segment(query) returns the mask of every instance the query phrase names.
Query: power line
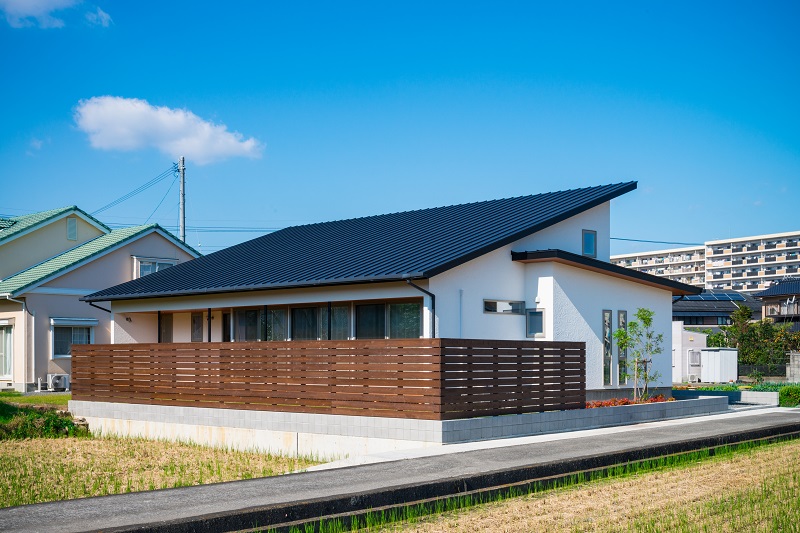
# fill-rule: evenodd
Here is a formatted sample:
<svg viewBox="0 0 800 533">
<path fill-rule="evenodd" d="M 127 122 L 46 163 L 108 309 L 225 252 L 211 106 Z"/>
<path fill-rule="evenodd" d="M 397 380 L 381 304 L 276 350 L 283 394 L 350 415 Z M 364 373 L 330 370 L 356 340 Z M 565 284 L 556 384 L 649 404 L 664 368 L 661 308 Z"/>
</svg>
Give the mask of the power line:
<svg viewBox="0 0 800 533">
<path fill-rule="evenodd" d="M 177 175 L 176 175 L 167 191 L 164 195 L 161 200 L 153 211 L 147 218 L 144 223 L 145 225 L 155 213 L 160 207 L 167 196 L 170 192 L 172 188 L 177 180 L 179 176 Z"/>
<path fill-rule="evenodd" d="M 136 195 L 151 187 L 165 178 L 171 173 L 176 172 L 177 167 L 174 163 L 170 168 L 164 171 L 154 178 L 136 189 L 120 197 L 90 214 L 93 216 L 119 204 Z"/>
<path fill-rule="evenodd" d="M 683 245 L 688 246 L 702 246 L 704 243 L 692 243 L 676 242 L 664 241 L 646 240 L 640 239 L 620 238 L 610 237 L 610 240 L 626 241 L 633 242 L 649 243 L 660 244 Z"/>
</svg>

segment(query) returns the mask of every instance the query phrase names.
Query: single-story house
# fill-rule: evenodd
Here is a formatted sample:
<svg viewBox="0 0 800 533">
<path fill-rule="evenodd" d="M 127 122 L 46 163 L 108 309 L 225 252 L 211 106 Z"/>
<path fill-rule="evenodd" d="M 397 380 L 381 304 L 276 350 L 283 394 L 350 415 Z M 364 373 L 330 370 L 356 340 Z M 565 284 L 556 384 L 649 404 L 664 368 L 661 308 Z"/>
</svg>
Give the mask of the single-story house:
<svg viewBox="0 0 800 533">
<path fill-rule="evenodd" d="M 699 293 L 702 289 L 610 264 L 610 201 L 637 188 L 635 181 L 533 195 L 289 227 L 146 276 L 88 294 L 81 300 L 111 307 L 111 343 L 332 340 L 337 339 L 448 338 L 548 341 L 585 341 L 587 399 L 623 395 L 631 386 L 622 375 L 626 354 L 618 351 L 612 332 L 625 327 L 639 307 L 655 311 L 655 329 L 664 335 L 665 350 L 671 343 L 672 297 Z M 661 377 L 655 387 L 671 387 L 671 359 L 666 353 L 653 362 Z"/>
<path fill-rule="evenodd" d="M 708 328 L 719 331 L 719 326 L 731 325 L 731 315 L 741 306 L 745 306 L 751 309 L 754 318 L 761 314 L 761 302 L 749 294 L 735 291 L 706 289 L 699 294 L 679 297 L 674 300 L 672 308 L 673 321 L 679 321 L 688 327 L 698 327 L 702 329 Z"/>
<path fill-rule="evenodd" d="M 80 302 L 80 298 L 107 286 L 124 282 L 198 257 L 198 253 L 155 224 L 113 230 L 76 206 L 62 208 L 16 217 L 0 218 L 0 387 L 26 391 L 39 386 L 65 388 L 69 386 L 72 344 L 107 343 L 111 341 L 111 322 L 108 310 Z"/>
</svg>

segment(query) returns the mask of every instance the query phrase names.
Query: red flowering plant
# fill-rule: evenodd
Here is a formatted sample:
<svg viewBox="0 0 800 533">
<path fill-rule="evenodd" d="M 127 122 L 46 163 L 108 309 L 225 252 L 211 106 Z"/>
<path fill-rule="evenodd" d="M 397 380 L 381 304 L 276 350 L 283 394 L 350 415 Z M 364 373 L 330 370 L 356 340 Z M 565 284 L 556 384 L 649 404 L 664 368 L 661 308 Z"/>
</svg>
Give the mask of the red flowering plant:
<svg viewBox="0 0 800 533">
<path fill-rule="evenodd" d="M 647 403 L 656 403 L 668 401 L 674 401 L 674 397 L 668 399 L 662 395 L 656 395 L 643 400 L 635 401 L 629 398 L 613 398 L 606 400 L 594 401 L 586 402 L 586 408 L 611 407 L 615 406 L 640 404 Z"/>
</svg>

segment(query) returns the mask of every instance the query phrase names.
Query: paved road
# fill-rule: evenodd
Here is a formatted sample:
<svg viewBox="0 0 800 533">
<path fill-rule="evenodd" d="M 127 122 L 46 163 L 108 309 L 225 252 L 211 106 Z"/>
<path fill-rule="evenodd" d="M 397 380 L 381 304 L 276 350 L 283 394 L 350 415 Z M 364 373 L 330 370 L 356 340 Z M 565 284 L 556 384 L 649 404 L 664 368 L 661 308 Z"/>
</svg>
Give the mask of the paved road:
<svg viewBox="0 0 800 533">
<path fill-rule="evenodd" d="M 452 491 L 470 490 L 503 482 L 513 482 L 550 474 L 612 463 L 620 459 L 641 457 L 656 451 L 679 451 L 700 443 L 714 443 L 762 435 L 772 432 L 800 431 L 800 409 L 769 408 L 678 420 L 543 436 L 522 438 L 378 455 L 365 459 L 365 464 L 326 469 L 277 477 L 24 506 L 0 510 L 0 530 L 26 532 L 141 531 L 181 532 L 186 531 L 219 531 L 267 525 L 267 520 L 300 518 L 306 512 L 313 516 L 345 510 L 374 507 L 401 499 L 409 501 Z"/>
</svg>

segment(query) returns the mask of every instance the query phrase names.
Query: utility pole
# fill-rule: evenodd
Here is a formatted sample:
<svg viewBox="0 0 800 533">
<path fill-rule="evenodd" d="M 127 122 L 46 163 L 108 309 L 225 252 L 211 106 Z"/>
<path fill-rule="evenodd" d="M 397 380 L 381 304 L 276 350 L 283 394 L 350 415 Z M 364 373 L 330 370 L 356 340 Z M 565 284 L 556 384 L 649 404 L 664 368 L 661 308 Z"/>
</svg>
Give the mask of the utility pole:
<svg viewBox="0 0 800 533">
<path fill-rule="evenodd" d="M 185 164 L 184 157 L 181 155 L 179 162 L 179 167 L 178 167 L 180 178 L 180 196 L 179 203 L 180 207 L 179 214 L 179 232 L 181 241 L 185 243 L 186 238 L 185 231 Z"/>
</svg>

